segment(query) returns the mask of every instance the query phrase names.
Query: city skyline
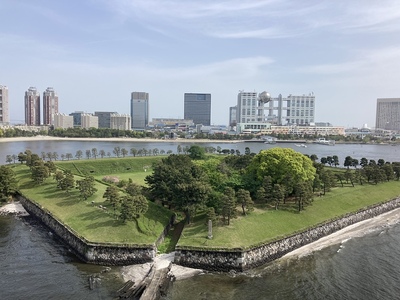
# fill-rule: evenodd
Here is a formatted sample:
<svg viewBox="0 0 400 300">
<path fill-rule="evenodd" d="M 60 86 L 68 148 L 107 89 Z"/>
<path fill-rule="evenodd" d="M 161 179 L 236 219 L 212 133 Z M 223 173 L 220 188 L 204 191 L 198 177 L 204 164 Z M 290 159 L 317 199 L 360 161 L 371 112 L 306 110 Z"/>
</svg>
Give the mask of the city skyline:
<svg viewBox="0 0 400 300">
<path fill-rule="evenodd" d="M 400 88 L 397 82 L 400 75 L 400 3 L 393 1 L 367 2 L 359 0 L 326 2 L 273 0 L 269 1 L 184 1 L 180 0 L 164 1 L 157 0 L 143 1 L 115 0 L 52 2 L 40 0 L 30 1 L 26 0 L 16 1 L 4 0 L 1 9 L 6 12 L 0 20 L 0 42 L 2 46 L 0 83 L 9 88 L 9 115 L 12 123 L 24 121 L 24 105 L 21 100 L 26 89 L 32 85 L 43 91 L 47 86 L 54 86 L 62 100 L 58 111 L 116 111 L 127 114 L 130 110 L 129 95 L 133 90 L 144 90 L 152 96 L 150 118 L 184 118 L 183 94 L 206 91 L 212 95 L 212 124 L 228 124 L 230 107 L 236 104 L 238 90 L 263 92 L 268 91 L 272 97 L 314 93 L 318 100 L 316 121 L 349 127 L 375 124 L 376 98 L 399 98 Z M 29 21 L 35 16 L 35 22 Z"/>
</svg>

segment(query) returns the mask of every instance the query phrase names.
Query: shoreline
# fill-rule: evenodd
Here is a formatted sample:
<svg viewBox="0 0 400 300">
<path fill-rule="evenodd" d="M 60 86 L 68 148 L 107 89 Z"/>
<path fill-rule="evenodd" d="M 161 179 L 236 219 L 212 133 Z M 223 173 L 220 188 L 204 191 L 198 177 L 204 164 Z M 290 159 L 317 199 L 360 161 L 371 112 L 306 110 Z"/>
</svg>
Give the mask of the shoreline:
<svg viewBox="0 0 400 300">
<path fill-rule="evenodd" d="M 241 140 L 221 140 L 199 139 L 183 139 L 179 138 L 175 139 L 165 139 L 143 138 L 139 138 L 119 137 L 117 138 L 113 137 L 109 138 L 79 137 L 64 137 L 42 136 L 35 136 L 31 137 L 14 137 L 0 138 L 0 143 L 13 142 L 41 141 L 99 141 L 122 142 L 149 142 L 172 143 L 224 143 L 231 144 L 244 142 Z"/>
<path fill-rule="evenodd" d="M 400 222 L 400 208 L 397 208 L 369 219 L 364 220 L 348 226 L 338 231 L 323 237 L 314 242 L 305 245 L 288 253 L 275 261 L 279 263 L 285 261 L 291 261 L 300 259 L 323 249 L 336 245 L 341 245 L 351 239 L 361 237 L 371 233 L 384 230 L 389 227 L 396 225 Z M 125 282 L 131 280 L 135 282 L 140 282 L 146 276 L 152 265 L 159 269 L 165 268 L 172 262 L 171 274 L 175 280 L 181 280 L 207 273 L 205 270 L 181 266 L 174 263 L 175 251 L 167 254 L 157 255 L 152 262 L 143 264 L 127 265 L 121 267 L 121 274 Z M 17 216 L 24 216 L 29 215 L 25 210 L 19 201 L 6 204 L 0 207 L 0 215 L 4 215 L 13 214 Z M 269 262 L 262 267 L 264 268 L 268 267 Z M 251 270 L 240 273 L 247 274 Z"/>
</svg>

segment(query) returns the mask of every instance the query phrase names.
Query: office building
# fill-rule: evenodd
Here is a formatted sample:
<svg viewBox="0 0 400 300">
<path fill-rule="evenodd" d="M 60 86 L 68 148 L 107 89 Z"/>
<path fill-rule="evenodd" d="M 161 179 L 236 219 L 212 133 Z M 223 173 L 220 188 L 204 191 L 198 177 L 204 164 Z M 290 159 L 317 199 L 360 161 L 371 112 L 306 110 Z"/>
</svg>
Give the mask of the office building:
<svg viewBox="0 0 400 300">
<path fill-rule="evenodd" d="M 0 85 L 0 125 L 9 125 L 10 120 L 9 117 L 9 105 L 8 90 L 7 86 Z"/>
<path fill-rule="evenodd" d="M 309 125 L 315 123 L 315 97 L 313 93 L 306 95 L 296 96 L 298 95 L 290 95 L 285 98 L 280 94 L 276 97 L 271 97 L 269 93 L 265 92 L 258 94 L 255 92 L 248 92 L 240 91 L 238 95 L 237 106 L 237 123 L 267 123 L 279 125 Z"/>
<path fill-rule="evenodd" d="M 94 115 L 98 117 L 98 128 L 111 128 L 111 115 L 113 114 L 117 114 L 117 112 L 101 112 L 97 111 L 93 113 L 95 114 Z"/>
<path fill-rule="evenodd" d="M 400 98 L 377 98 L 376 121 L 375 125 L 376 129 L 393 130 L 400 131 Z"/>
<path fill-rule="evenodd" d="M 192 119 L 195 125 L 200 124 L 207 126 L 211 125 L 211 94 L 189 93 L 184 93 L 184 119 Z"/>
<path fill-rule="evenodd" d="M 25 93 L 25 121 L 26 125 L 31 126 L 39 126 L 40 124 L 40 94 L 35 87 L 30 87 Z"/>
<path fill-rule="evenodd" d="M 146 128 L 147 128 L 149 121 L 149 94 L 144 92 L 132 92 L 131 95 L 131 128 L 138 130 L 136 129 L 142 130 Z"/>
<path fill-rule="evenodd" d="M 54 125 L 54 114 L 58 113 L 58 96 L 54 90 L 53 88 L 49 87 L 43 92 L 43 125 Z"/>
<path fill-rule="evenodd" d="M 240 91 L 238 94 L 236 111 L 237 115 L 236 119 L 237 123 L 246 123 L 263 122 L 265 121 L 264 112 L 264 106 L 259 104 L 259 98 L 257 92 L 248 92 Z"/>
<path fill-rule="evenodd" d="M 85 114 L 81 114 L 81 127 L 84 128 L 88 129 L 89 128 L 98 128 L 98 117 L 91 114 L 83 113 Z"/>
<path fill-rule="evenodd" d="M 229 126 L 232 127 L 236 126 L 237 124 L 237 106 L 234 106 L 229 108 Z"/>
<path fill-rule="evenodd" d="M 315 97 L 313 93 L 312 94 L 299 96 L 290 95 L 285 99 L 281 99 L 287 102 L 287 112 L 286 119 L 288 124 L 304 125 L 308 125 L 314 123 L 315 115 Z M 282 107 L 280 110 L 282 111 Z"/>
<path fill-rule="evenodd" d="M 81 127 L 82 125 L 82 114 L 84 114 L 84 112 L 82 111 L 78 111 L 71 113 L 68 115 L 73 117 L 73 123 L 74 127 Z"/>
<path fill-rule="evenodd" d="M 130 115 L 126 114 L 122 114 L 112 113 L 110 117 L 111 129 L 128 130 L 130 130 L 131 126 L 131 119 Z"/>
<path fill-rule="evenodd" d="M 54 121 L 53 126 L 54 124 L 54 128 L 60 128 L 64 129 L 69 128 L 73 128 L 74 126 L 73 116 L 69 115 L 62 114 L 58 113 L 54 113 L 56 114 L 53 114 Z"/>
</svg>

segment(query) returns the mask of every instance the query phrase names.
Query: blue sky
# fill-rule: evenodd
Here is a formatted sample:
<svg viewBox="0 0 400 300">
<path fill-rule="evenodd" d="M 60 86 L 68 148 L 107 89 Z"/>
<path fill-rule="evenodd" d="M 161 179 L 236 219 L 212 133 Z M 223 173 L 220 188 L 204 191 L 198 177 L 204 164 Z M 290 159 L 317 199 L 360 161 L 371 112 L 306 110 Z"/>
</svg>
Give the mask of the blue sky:
<svg viewBox="0 0 400 300">
<path fill-rule="evenodd" d="M 207 0 L 80 0 L 59 1 L 42 0 L 0 0 L 0 83 L 9 87 L 11 122 L 24 122 L 24 92 L 33 85 L 42 93 L 48 87 L 54 87 L 60 98 L 59 110 L 64 114 L 77 110 L 89 112 L 100 111 L 116 111 L 120 113 L 129 113 L 130 92 L 142 91 L 150 93 L 150 117 L 183 118 L 183 96 L 185 92 L 212 93 L 212 124 L 228 124 L 229 107 L 236 105 L 238 90 L 262 92 L 266 89 L 273 97 L 312 93 L 316 94 L 316 121 L 330 122 L 336 125 L 361 127 L 365 123 L 372 127 L 375 123 L 376 98 L 400 96 L 400 1 L 351 0 L 323 1 L 295 0 L 233 0 L 229 1 Z"/>
</svg>

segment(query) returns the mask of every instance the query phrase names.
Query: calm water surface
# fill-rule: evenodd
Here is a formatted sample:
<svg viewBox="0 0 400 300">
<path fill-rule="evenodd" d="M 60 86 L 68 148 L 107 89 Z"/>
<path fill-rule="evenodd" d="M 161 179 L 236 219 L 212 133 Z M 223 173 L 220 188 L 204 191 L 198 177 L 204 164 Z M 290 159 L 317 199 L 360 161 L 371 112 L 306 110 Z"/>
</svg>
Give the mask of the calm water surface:
<svg viewBox="0 0 400 300">
<path fill-rule="evenodd" d="M 247 275 L 209 274 L 194 277 L 181 281 L 174 282 L 166 298 L 175 300 L 200 299 L 234 300 L 239 299 L 381 299 L 400 299 L 400 224 L 388 227 L 359 238 L 354 238 L 341 245 L 332 246 L 300 259 L 281 260 L 251 271 Z M 0 216 L 0 299 L 113 299 L 115 291 L 122 285 L 120 268 L 116 267 L 104 273 L 105 267 L 82 264 L 74 257 L 62 243 L 49 234 L 48 230 L 28 217 L 20 219 L 9 216 Z M 177 143 L 171 143 L 85 142 L 64 141 L 56 142 L 22 142 L 0 143 L 0 159 L 9 154 L 16 154 L 29 148 L 35 153 L 54 151 L 59 153 L 74 153 L 78 150 L 84 151 L 95 147 L 99 150 L 111 151 L 116 145 L 129 149 L 133 147 L 150 149 L 157 148 L 176 152 Z M 290 147 L 306 154 L 315 154 L 319 156 L 338 155 L 341 163 L 348 154 L 354 158 L 383 159 L 387 161 L 400 161 L 398 146 L 374 145 L 337 145 L 333 147 L 321 145 L 310 145 L 306 148 L 297 147 L 292 143 L 278 146 Z M 242 143 L 232 144 L 210 143 L 211 146 L 239 150 L 242 154 L 247 146 L 253 153 L 272 146 L 256 143 Z M 98 278 L 96 286 L 93 290 L 89 290 L 88 277 L 92 275 Z"/>
</svg>

